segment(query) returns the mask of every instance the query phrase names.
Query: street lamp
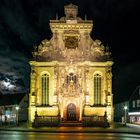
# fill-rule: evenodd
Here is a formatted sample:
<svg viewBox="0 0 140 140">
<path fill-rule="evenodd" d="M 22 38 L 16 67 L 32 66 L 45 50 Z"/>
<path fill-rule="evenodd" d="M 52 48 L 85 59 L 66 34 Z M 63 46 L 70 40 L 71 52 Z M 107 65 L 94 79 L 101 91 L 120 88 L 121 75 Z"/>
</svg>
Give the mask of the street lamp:
<svg viewBox="0 0 140 140">
<path fill-rule="evenodd" d="M 124 106 L 124 123 L 126 126 L 127 118 L 127 111 L 128 107 L 126 106 Z"/>
<path fill-rule="evenodd" d="M 18 114 L 19 106 L 16 106 L 15 110 L 16 108 L 16 125 L 19 125 L 18 120 L 19 122 L 18 118 L 19 120 L 18 116 L 19 118 Z"/>
</svg>

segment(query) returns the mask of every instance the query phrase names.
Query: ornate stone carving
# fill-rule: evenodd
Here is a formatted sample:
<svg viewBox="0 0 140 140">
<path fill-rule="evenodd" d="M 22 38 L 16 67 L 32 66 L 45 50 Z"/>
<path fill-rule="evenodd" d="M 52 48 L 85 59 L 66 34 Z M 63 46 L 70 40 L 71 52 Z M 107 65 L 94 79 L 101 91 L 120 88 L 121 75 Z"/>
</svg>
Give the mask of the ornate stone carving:
<svg viewBox="0 0 140 140">
<path fill-rule="evenodd" d="M 78 37 L 74 36 L 66 36 L 65 41 L 65 47 L 68 49 L 76 49 L 78 46 Z"/>
<path fill-rule="evenodd" d="M 30 93 L 31 97 L 30 101 L 30 105 L 33 103 L 33 105 L 29 107 L 29 118 L 32 119 L 35 112 L 35 106 L 38 110 L 40 115 L 42 116 L 46 114 L 47 116 L 53 115 L 57 116 L 60 112 L 60 117 L 67 120 L 67 106 L 72 103 L 76 105 L 76 116 L 78 121 L 82 120 L 84 115 L 90 116 L 97 115 L 102 116 L 104 115 L 105 107 L 111 106 L 107 110 L 108 118 L 112 115 L 112 86 L 112 82 L 111 78 L 112 76 L 111 71 L 112 61 L 108 61 L 109 59 L 109 51 L 107 47 L 104 47 L 100 40 L 93 40 L 90 35 L 93 26 L 92 21 L 86 20 L 88 19 L 83 20 L 77 17 L 78 7 L 71 4 L 65 7 L 66 18 L 65 16 L 59 20 L 58 19 L 50 21 L 50 25 L 53 35 L 50 40 L 44 39 L 38 47 L 35 46 L 34 56 L 34 60 L 30 62 L 32 68 L 31 73 L 31 88 Z M 49 99 L 49 106 L 37 107 L 41 105 L 44 105 L 43 100 L 43 99 Z M 49 73 L 49 78 L 45 80 L 41 75 L 47 72 Z M 99 99 L 98 107 L 92 105 L 97 103 L 95 102 Z M 102 75 L 99 77 L 94 77 L 96 73 Z M 44 90 L 46 93 L 46 98 L 44 95 Z M 48 105 L 48 102 L 45 103 Z"/>
<path fill-rule="evenodd" d="M 111 67 L 107 67 L 107 80 L 111 80 L 112 78 L 112 76 Z"/>
<path fill-rule="evenodd" d="M 68 20 L 72 20 L 76 19 L 78 12 L 78 7 L 76 5 L 70 4 L 68 5 L 67 5 L 64 7 L 65 11 L 66 19 Z"/>
</svg>

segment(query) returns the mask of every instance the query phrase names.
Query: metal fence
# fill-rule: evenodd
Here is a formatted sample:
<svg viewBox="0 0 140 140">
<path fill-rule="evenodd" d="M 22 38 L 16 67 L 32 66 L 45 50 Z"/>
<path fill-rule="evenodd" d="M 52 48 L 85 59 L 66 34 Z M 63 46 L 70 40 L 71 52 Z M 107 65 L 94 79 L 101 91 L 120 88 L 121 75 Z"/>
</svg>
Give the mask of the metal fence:
<svg viewBox="0 0 140 140">
<path fill-rule="evenodd" d="M 45 126 L 59 126 L 60 124 L 60 117 L 58 116 L 36 116 L 34 121 L 33 124 L 34 127 Z"/>
<path fill-rule="evenodd" d="M 106 116 L 84 116 L 82 119 L 82 125 L 85 126 L 90 126 L 95 127 L 93 126 L 100 127 L 109 127 L 109 124 Z"/>
</svg>

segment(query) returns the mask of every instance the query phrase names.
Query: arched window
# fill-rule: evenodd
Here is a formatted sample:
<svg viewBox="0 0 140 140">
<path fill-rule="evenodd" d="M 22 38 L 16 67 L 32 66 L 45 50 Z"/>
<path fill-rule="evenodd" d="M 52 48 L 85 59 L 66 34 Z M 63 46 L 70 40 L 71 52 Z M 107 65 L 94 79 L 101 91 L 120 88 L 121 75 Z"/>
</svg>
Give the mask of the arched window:
<svg viewBox="0 0 140 140">
<path fill-rule="evenodd" d="M 49 75 L 47 74 L 43 74 L 41 78 L 41 82 L 42 88 L 41 86 L 42 90 L 41 88 L 42 92 L 42 105 L 49 105 Z"/>
<path fill-rule="evenodd" d="M 100 105 L 101 103 L 101 75 L 99 74 L 95 74 L 94 77 L 94 104 L 96 105 Z"/>
</svg>

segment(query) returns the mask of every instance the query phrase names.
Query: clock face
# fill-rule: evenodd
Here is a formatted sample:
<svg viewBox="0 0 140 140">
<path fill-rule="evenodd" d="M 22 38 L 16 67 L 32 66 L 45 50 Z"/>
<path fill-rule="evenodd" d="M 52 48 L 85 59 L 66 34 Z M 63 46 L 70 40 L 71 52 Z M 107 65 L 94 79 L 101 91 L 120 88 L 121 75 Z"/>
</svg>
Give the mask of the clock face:
<svg viewBox="0 0 140 140">
<path fill-rule="evenodd" d="M 66 36 L 65 41 L 65 47 L 68 49 L 76 49 L 78 46 L 78 37 L 76 36 Z"/>
</svg>

